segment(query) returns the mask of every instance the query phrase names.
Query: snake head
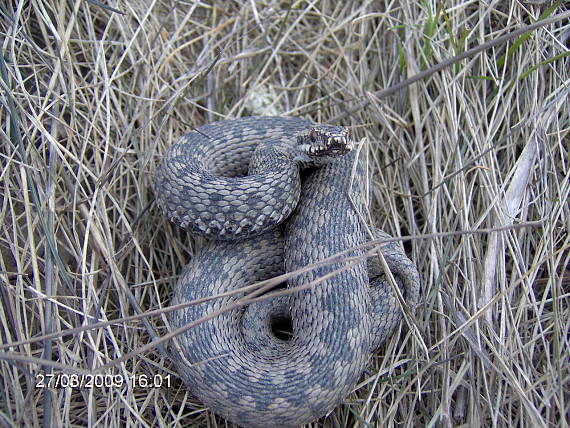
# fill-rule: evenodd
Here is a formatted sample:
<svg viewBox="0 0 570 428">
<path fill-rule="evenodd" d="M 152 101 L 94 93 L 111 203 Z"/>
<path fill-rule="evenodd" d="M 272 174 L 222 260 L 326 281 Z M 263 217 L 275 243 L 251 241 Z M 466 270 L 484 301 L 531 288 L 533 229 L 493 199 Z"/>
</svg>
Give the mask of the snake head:
<svg viewBox="0 0 570 428">
<path fill-rule="evenodd" d="M 306 132 L 300 134 L 297 138 L 298 147 L 302 154 L 313 160 L 317 158 L 334 158 L 339 157 L 349 152 L 355 147 L 349 129 L 343 126 L 315 125 Z"/>
</svg>

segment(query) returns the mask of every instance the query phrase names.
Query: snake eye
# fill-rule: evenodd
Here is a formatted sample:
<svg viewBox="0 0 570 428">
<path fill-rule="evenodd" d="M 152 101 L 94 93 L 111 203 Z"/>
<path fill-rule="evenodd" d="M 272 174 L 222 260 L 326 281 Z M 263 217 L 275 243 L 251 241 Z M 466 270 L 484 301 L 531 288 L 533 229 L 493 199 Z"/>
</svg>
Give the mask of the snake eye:
<svg viewBox="0 0 570 428">
<path fill-rule="evenodd" d="M 314 143 L 316 141 L 317 135 L 317 131 L 313 129 L 312 131 L 311 129 L 310 136 L 310 141 Z"/>
</svg>

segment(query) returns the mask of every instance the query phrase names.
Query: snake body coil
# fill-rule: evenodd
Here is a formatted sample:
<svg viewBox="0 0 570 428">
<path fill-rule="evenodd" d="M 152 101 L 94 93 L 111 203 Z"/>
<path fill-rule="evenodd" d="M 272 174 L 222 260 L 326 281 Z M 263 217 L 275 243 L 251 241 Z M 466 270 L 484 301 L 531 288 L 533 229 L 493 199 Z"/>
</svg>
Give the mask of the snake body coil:
<svg viewBox="0 0 570 428">
<path fill-rule="evenodd" d="M 355 151 L 346 152 L 341 146 L 350 143 L 340 128 L 321 129 L 304 119 L 280 117 L 255 117 L 214 123 L 189 134 L 169 150 L 158 168 L 155 187 L 159 204 L 170 218 L 195 232 L 224 239 L 209 241 L 184 270 L 175 289 L 172 305 L 224 293 L 282 273 L 304 268 L 344 251 L 344 258 L 321 264 L 288 280 L 288 289 L 314 283 L 311 287 L 284 297 L 273 298 L 221 314 L 185 332 L 170 349 L 179 372 L 193 393 L 216 412 L 239 425 L 257 427 L 288 427 L 307 423 L 331 411 L 351 391 L 361 375 L 372 352 L 391 332 L 403 317 L 392 289 L 377 266 L 369 263 L 368 272 L 376 271 L 377 281 L 371 286 L 362 249 L 352 249 L 365 241 L 365 173 Z M 381 250 L 408 304 L 414 306 L 420 290 L 418 272 L 398 245 L 392 244 Z M 219 298 L 172 313 L 170 320 L 174 329 L 212 314 L 242 297 L 238 296 Z M 307 173 L 300 189 L 298 162 L 319 163 L 311 157 L 315 153 L 325 155 L 327 162 Z M 290 323 L 293 336 L 287 339 L 275 335 L 275 324 Z M 248 163 L 250 176 L 236 177 L 245 173 Z M 284 227 L 273 225 L 286 220 Z M 230 240 L 235 235 L 248 237 Z"/>
</svg>

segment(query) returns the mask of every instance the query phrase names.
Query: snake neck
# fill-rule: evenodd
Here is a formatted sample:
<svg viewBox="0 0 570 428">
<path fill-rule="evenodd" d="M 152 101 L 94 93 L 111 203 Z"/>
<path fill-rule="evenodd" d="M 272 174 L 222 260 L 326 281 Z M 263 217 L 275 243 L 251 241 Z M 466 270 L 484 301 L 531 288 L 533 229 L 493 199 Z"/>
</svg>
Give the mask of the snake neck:
<svg viewBox="0 0 570 428">
<path fill-rule="evenodd" d="M 270 170 L 279 170 L 300 162 L 296 159 L 299 155 L 294 139 L 282 137 L 284 138 L 270 140 L 262 142 L 256 147 L 249 165 L 248 172 L 249 175 L 255 175 Z"/>
<path fill-rule="evenodd" d="M 338 160 L 337 156 L 309 156 L 302 148 L 296 135 L 290 137 L 271 140 L 260 143 L 255 150 L 249 166 L 248 175 L 254 175 L 267 170 L 278 170 L 288 164 L 295 164 L 298 168 L 304 172 L 317 168 L 320 168 Z"/>
</svg>

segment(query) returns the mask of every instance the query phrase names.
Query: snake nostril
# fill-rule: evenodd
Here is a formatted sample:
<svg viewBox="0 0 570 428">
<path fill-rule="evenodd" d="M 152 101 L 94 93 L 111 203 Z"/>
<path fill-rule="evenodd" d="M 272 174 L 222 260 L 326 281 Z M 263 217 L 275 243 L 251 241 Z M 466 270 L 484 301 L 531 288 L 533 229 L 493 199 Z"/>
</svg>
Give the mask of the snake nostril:
<svg viewBox="0 0 570 428">
<path fill-rule="evenodd" d="M 270 320 L 270 325 L 271 331 L 276 338 L 282 341 L 288 342 L 292 338 L 293 334 L 292 319 L 288 316 L 275 316 Z"/>
</svg>

